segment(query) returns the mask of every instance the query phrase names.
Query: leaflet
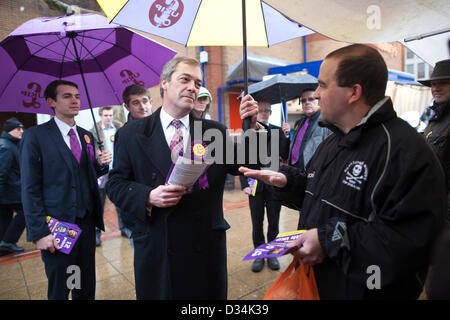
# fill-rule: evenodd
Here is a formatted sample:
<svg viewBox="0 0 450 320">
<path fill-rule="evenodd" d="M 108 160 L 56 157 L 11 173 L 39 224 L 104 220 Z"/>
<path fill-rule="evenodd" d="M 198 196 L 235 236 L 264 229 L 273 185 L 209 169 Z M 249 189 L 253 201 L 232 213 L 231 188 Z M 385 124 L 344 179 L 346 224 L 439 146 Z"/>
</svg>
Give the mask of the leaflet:
<svg viewBox="0 0 450 320">
<path fill-rule="evenodd" d="M 66 223 L 68 222 L 62 222 L 47 215 L 46 219 L 48 226 L 53 237 L 54 237 L 60 248 L 59 251 L 65 254 L 69 254 L 73 248 L 79 236 L 82 231 L 76 224 Z"/>
<path fill-rule="evenodd" d="M 208 163 L 197 161 L 195 161 L 179 156 L 175 164 L 173 164 L 169 172 L 168 176 L 166 180 L 166 184 L 174 185 L 178 185 L 185 186 L 189 191 L 193 187 L 195 183 L 206 171 L 209 165 Z"/>
<path fill-rule="evenodd" d="M 255 196 L 256 191 L 258 183 L 258 181 L 259 180 L 255 179 L 249 177 L 247 178 L 248 182 L 248 185 L 251 190 L 251 195 L 254 196 Z"/>
<path fill-rule="evenodd" d="M 278 234 L 276 238 L 272 241 L 268 243 L 259 246 L 246 255 L 243 259 L 243 261 L 262 258 L 274 258 L 282 256 L 291 252 L 297 248 L 295 247 L 287 247 L 287 245 L 300 237 L 306 230 L 298 230 L 294 231 L 283 233 Z"/>
</svg>

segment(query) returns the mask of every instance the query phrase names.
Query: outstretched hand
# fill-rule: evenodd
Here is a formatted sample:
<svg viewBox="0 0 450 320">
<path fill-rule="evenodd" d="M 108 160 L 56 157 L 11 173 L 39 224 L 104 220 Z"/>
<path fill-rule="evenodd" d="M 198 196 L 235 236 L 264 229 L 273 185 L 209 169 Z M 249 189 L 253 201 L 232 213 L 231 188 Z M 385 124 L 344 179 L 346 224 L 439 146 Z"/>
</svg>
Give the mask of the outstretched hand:
<svg viewBox="0 0 450 320">
<path fill-rule="evenodd" d="M 269 185 L 275 186 L 281 188 L 285 187 L 287 183 L 287 179 L 285 175 L 282 173 L 269 170 L 257 170 L 251 169 L 244 167 L 240 167 L 239 170 L 244 176 L 248 177 L 255 178 Z"/>
</svg>

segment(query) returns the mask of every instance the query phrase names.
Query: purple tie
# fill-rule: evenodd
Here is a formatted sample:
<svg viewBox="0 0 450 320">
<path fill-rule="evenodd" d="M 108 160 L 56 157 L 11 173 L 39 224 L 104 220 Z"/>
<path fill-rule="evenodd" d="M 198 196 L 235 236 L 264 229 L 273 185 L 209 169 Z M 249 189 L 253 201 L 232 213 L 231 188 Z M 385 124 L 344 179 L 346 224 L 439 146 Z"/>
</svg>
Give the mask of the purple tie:
<svg viewBox="0 0 450 320">
<path fill-rule="evenodd" d="M 293 165 L 297 163 L 299 159 L 299 153 L 302 141 L 308 126 L 310 118 L 308 116 L 297 134 L 295 142 L 291 152 L 291 164 Z"/>
<path fill-rule="evenodd" d="M 68 133 L 70 137 L 70 147 L 72 152 L 78 163 L 80 163 L 81 155 L 81 147 L 76 135 L 73 129 L 70 129 L 69 133 Z"/>
</svg>

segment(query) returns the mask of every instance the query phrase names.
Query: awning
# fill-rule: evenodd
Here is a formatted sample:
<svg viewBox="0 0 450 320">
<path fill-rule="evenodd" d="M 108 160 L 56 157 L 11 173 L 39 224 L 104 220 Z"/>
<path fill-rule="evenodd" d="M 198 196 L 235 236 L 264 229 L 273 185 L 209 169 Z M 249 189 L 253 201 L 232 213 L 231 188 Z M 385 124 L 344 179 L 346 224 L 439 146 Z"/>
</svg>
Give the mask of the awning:
<svg viewBox="0 0 450 320">
<path fill-rule="evenodd" d="M 379 0 L 375 1 L 371 0 L 348 1 L 340 0 L 294 0 L 290 1 L 272 0 L 263 0 L 268 4 L 281 12 L 294 21 L 331 39 L 351 43 L 369 43 L 392 42 L 398 41 L 409 48 L 425 61 L 434 67 L 435 62 L 449 58 L 448 43 L 450 36 L 450 32 L 445 32 L 450 30 L 450 1 L 446 0 Z M 444 34 L 404 43 L 405 39 L 431 33 L 444 32 Z"/>
<path fill-rule="evenodd" d="M 270 68 L 284 66 L 291 64 L 291 62 L 281 60 L 269 57 L 252 54 L 249 53 L 247 58 L 248 68 L 248 76 L 249 80 L 257 81 L 261 81 L 263 77 L 268 74 L 268 69 Z M 238 63 L 229 69 L 227 79 L 227 83 L 234 81 L 238 81 L 243 79 L 243 69 L 242 65 L 244 60 L 240 59 Z"/>
</svg>

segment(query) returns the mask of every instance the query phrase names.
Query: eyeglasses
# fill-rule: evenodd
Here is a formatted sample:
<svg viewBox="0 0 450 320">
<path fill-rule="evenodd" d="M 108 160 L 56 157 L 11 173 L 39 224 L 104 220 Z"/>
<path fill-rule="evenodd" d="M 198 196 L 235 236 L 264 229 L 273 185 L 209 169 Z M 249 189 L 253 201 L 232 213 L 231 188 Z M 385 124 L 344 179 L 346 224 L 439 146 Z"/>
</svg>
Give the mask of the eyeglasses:
<svg viewBox="0 0 450 320">
<path fill-rule="evenodd" d="M 316 98 L 310 97 L 308 98 L 304 98 L 300 99 L 300 102 L 303 104 L 307 102 L 307 101 L 312 102 L 316 100 Z"/>
<path fill-rule="evenodd" d="M 261 113 L 270 113 L 271 111 L 271 109 L 259 109 L 258 112 Z"/>
</svg>

